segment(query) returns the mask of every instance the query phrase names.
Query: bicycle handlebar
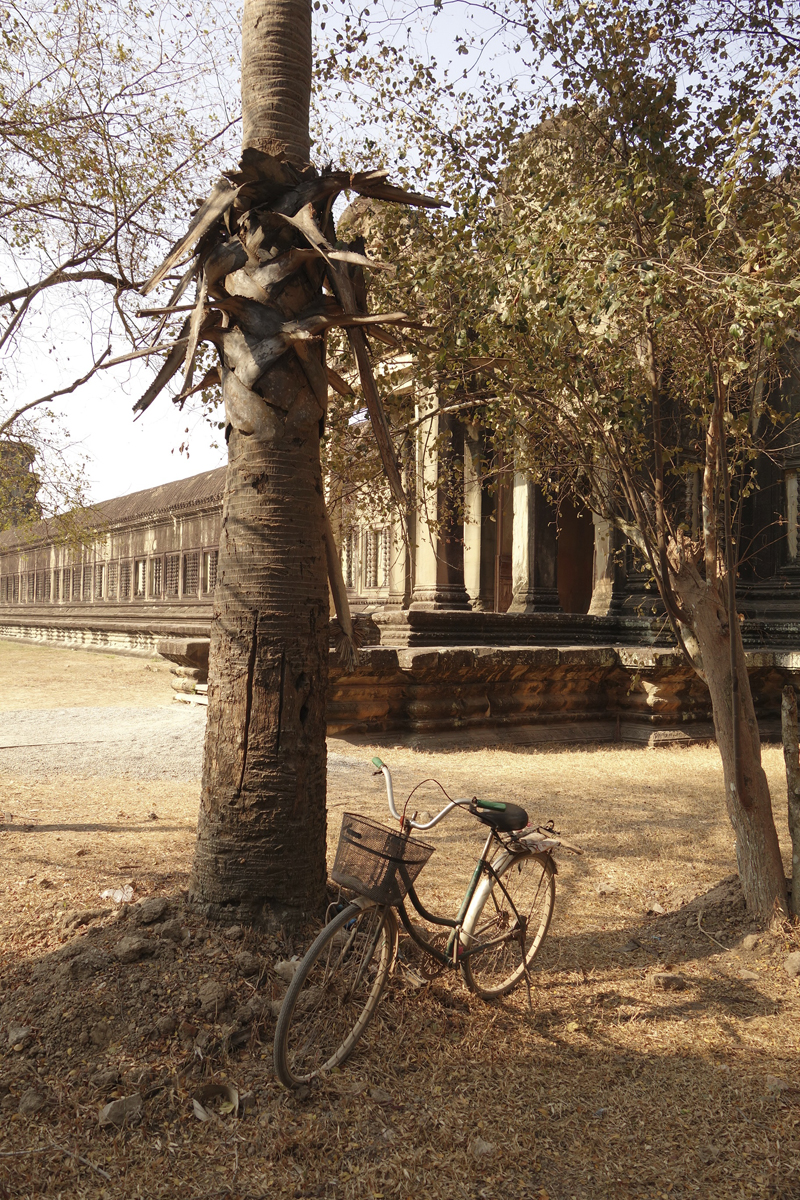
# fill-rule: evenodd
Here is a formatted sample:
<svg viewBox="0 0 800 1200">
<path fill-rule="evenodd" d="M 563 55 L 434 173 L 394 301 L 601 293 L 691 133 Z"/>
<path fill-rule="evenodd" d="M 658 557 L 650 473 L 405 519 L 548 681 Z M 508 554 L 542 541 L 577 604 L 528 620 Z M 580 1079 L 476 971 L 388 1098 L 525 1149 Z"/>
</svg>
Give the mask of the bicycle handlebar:
<svg viewBox="0 0 800 1200">
<path fill-rule="evenodd" d="M 506 805 L 502 802 L 464 798 L 449 802 L 436 816 L 426 823 L 421 823 L 409 818 L 403 818 L 397 811 L 394 800 L 392 779 L 390 770 L 377 755 L 371 762 L 384 777 L 386 786 L 388 803 L 391 815 L 400 823 L 418 830 L 428 830 L 436 825 L 456 807 L 474 804 L 479 807 L 491 810 L 506 811 Z M 549 849 L 559 846 L 581 856 L 584 849 L 566 841 L 550 827 L 538 827 L 527 836 L 533 842 L 536 833 L 545 835 Z M 543 837 L 539 837 L 536 843 L 544 845 Z"/>
<path fill-rule="evenodd" d="M 373 757 L 372 762 L 384 776 L 387 792 L 388 803 L 391 815 L 402 824 L 403 819 L 396 809 L 394 799 L 391 772 L 379 757 Z M 428 830 L 440 822 L 452 809 L 471 802 L 466 799 L 449 802 L 433 819 L 426 823 L 421 823 L 409 818 L 405 818 L 405 824 L 412 828 L 420 830 Z"/>
</svg>

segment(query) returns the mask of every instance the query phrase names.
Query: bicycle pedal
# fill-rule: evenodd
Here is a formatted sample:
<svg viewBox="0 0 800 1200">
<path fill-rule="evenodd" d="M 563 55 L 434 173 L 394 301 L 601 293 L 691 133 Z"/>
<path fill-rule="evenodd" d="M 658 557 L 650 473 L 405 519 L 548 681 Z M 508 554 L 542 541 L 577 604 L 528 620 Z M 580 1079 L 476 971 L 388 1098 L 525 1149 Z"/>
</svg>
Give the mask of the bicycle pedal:
<svg viewBox="0 0 800 1200">
<path fill-rule="evenodd" d="M 398 964 L 407 983 L 416 989 L 422 987 L 428 982 L 428 978 L 407 963 Z"/>
</svg>

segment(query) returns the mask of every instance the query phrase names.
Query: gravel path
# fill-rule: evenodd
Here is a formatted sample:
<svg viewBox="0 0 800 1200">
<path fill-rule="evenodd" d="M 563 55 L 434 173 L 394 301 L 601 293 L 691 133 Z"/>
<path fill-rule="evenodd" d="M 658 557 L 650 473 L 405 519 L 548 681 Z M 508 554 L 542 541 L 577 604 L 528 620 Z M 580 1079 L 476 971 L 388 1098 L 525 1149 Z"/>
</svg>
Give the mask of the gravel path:
<svg viewBox="0 0 800 1200">
<path fill-rule="evenodd" d="M 191 780 L 200 779 L 206 707 L 175 704 L 161 707 L 78 707 L 51 709 L 21 709 L 0 713 L 0 772 L 19 777 L 43 777 L 58 775 L 90 778 L 113 776 L 142 780 Z M 364 775 L 364 751 L 355 747 L 350 755 L 340 742 L 338 752 L 329 751 L 328 764 L 330 774 L 345 774 L 357 770 Z"/>
<path fill-rule="evenodd" d="M 115 776 L 145 780 L 169 779 L 192 780 L 200 777 L 206 710 L 200 707 L 177 705 L 142 708 L 82 707 L 4 712 L 0 718 L 0 771 L 17 776 L 65 775 L 86 777 Z"/>
</svg>

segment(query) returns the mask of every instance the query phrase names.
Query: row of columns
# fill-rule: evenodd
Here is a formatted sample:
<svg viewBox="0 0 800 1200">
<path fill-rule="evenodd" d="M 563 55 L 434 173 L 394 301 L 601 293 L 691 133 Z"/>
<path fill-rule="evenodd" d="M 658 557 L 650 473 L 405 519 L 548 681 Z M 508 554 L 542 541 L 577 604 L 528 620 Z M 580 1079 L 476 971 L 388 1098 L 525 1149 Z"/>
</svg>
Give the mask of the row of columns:
<svg viewBox="0 0 800 1200">
<path fill-rule="evenodd" d="M 494 610 L 501 585 L 498 575 L 504 534 L 504 507 L 481 484 L 481 456 L 478 435 L 454 415 L 433 408 L 423 412 L 416 445 L 417 509 L 407 514 L 405 532 L 399 523 L 395 526 L 388 605 L 420 611 Z M 514 471 L 509 479 L 512 492 L 512 526 L 510 542 L 511 612 L 525 614 L 560 611 L 557 568 L 558 548 L 555 512 L 542 490 L 524 471 Z M 589 612 L 603 615 L 618 610 L 624 597 L 624 568 L 620 567 L 620 538 L 608 523 L 595 517 L 594 588 Z M 463 514 L 456 512 L 446 487 L 459 486 L 463 476 Z"/>
<path fill-rule="evenodd" d="M 424 418 L 417 436 L 415 464 L 419 509 L 408 513 L 405 527 L 395 524 L 388 605 L 419 610 L 494 610 L 500 589 L 498 570 L 503 540 L 504 507 L 481 484 L 481 449 L 478 435 L 454 415 L 434 407 L 427 411 L 417 411 Z M 558 543 L 555 514 L 541 488 L 523 471 L 509 473 L 512 492 L 511 587 L 510 613 L 560 612 L 558 584 Z M 601 616 L 621 611 L 631 586 L 636 592 L 636 573 L 631 577 L 626 569 L 623 535 L 595 513 L 593 584 L 589 614 Z M 785 569 L 800 569 L 800 490 L 797 466 L 784 468 L 786 526 Z M 699 470 L 687 477 L 687 519 L 694 530 L 699 523 Z M 446 489 L 463 473 L 464 498 L 463 517 L 455 511 Z"/>
</svg>

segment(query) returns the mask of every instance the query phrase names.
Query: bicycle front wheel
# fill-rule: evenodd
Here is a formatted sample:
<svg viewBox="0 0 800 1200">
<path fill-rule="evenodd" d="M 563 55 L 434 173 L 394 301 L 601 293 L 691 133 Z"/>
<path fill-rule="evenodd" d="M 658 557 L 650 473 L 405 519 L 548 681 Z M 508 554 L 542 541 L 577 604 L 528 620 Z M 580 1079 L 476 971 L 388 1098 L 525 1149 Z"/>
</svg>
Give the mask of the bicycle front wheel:
<svg viewBox="0 0 800 1200">
<path fill-rule="evenodd" d="M 480 887 L 465 917 L 462 933 L 465 948 L 471 952 L 463 959 L 462 970 L 468 988 L 485 1000 L 505 996 L 518 985 L 538 953 L 549 926 L 555 902 L 555 868 L 549 855 L 524 855 L 508 854 L 493 866 L 498 876 Z"/>
<path fill-rule="evenodd" d="M 286 993 L 277 1023 L 274 1045 L 275 1074 L 286 1087 L 297 1087 L 341 1064 L 351 1053 L 373 1016 L 393 965 L 397 946 L 397 924 L 391 908 L 353 903 L 332 919 L 320 933 L 302 960 Z"/>
</svg>

